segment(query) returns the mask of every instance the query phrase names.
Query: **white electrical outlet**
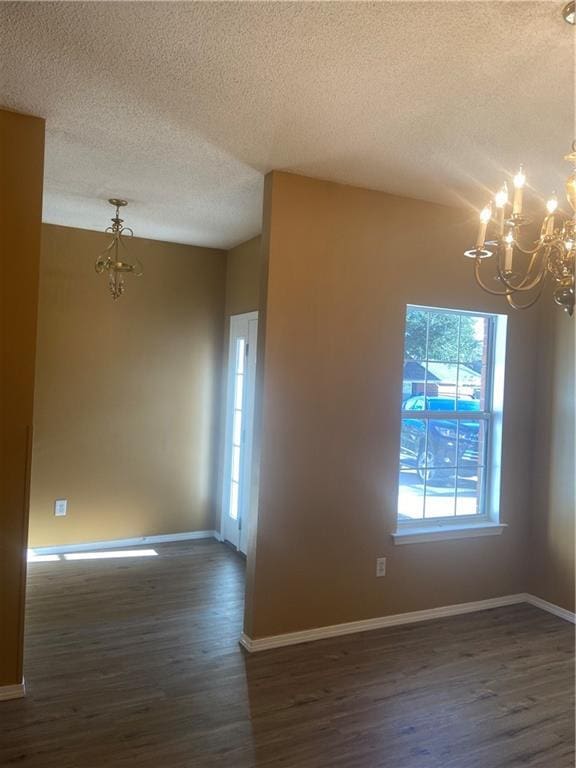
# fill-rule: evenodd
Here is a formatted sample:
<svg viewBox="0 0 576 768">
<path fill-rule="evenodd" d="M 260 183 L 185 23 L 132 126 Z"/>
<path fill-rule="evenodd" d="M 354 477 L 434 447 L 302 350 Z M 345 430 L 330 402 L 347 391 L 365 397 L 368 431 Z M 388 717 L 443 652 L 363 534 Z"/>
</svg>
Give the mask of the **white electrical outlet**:
<svg viewBox="0 0 576 768">
<path fill-rule="evenodd" d="M 379 557 L 376 561 L 376 577 L 382 577 L 386 575 L 386 557 Z"/>
<path fill-rule="evenodd" d="M 67 516 L 67 499 L 57 499 L 54 504 L 54 516 Z"/>
</svg>

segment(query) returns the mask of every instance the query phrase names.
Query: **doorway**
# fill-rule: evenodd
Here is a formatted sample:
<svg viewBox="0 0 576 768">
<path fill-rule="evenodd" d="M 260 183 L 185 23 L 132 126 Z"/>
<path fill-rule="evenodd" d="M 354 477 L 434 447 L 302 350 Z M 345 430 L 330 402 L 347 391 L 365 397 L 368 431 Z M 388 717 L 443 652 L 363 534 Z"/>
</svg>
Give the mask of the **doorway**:
<svg viewBox="0 0 576 768">
<path fill-rule="evenodd" d="M 250 509 L 255 383 L 258 318 L 258 311 L 230 317 L 230 324 L 226 396 L 225 439 L 221 530 L 222 538 L 246 555 L 250 521 Z"/>
</svg>

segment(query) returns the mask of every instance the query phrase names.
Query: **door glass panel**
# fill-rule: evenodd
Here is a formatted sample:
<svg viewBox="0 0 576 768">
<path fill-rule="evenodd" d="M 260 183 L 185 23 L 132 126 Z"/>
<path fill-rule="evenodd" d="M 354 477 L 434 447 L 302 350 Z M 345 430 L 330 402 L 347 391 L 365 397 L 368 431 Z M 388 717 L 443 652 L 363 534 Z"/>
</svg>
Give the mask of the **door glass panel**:
<svg viewBox="0 0 576 768">
<path fill-rule="evenodd" d="M 242 410 L 243 396 L 243 374 L 237 374 L 235 381 L 235 387 L 234 406 L 236 410 Z"/>
<path fill-rule="evenodd" d="M 233 431 L 232 440 L 233 444 L 239 446 L 241 443 L 242 416 L 242 410 L 235 410 L 233 417 Z"/>
<path fill-rule="evenodd" d="M 232 464 L 231 475 L 234 482 L 240 482 L 240 446 L 233 446 L 232 451 Z"/>
<path fill-rule="evenodd" d="M 236 362 L 236 373 L 240 374 L 244 374 L 245 356 L 245 340 L 246 339 L 242 338 L 237 339 Z"/>
<path fill-rule="evenodd" d="M 231 484 L 230 495 L 230 499 L 229 516 L 235 521 L 238 517 L 239 486 L 238 482 L 232 481 Z"/>
<path fill-rule="evenodd" d="M 235 361 L 233 403 L 232 441 L 230 463 L 230 488 L 229 517 L 234 520 L 238 520 L 239 509 L 240 485 L 242 457 L 242 443 L 244 392 L 246 341 L 242 336 L 236 339 Z"/>
</svg>

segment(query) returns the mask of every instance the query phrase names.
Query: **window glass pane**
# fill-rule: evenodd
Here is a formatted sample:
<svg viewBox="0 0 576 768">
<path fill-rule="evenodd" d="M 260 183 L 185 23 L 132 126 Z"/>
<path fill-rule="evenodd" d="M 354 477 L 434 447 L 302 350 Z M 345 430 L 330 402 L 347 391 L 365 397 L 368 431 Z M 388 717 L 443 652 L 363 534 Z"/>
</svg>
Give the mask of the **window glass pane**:
<svg viewBox="0 0 576 768">
<path fill-rule="evenodd" d="M 423 310 L 408 307 L 406 318 L 405 335 L 405 353 L 402 398 L 403 403 L 413 396 L 424 394 L 427 390 L 427 383 L 428 375 L 426 367 L 427 351 L 428 321 L 429 311 Z"/>
<path fill-rule="evenodd" d="M 458 394 L 460 399 L 473 399 L 478 402 L 478 410 L 487 410 L 486 402 L 488 381 L 488 351 L 490 318 L 480 316 L 464 315 L 461 319 L 459 357 Z"/>
<path fill-rule="evenodd" d="M 456 515 L 460 516 L 465 515 L 473 515 L 480 514 L 482 509 L 481 500 L 481 495 L 483 486 L 482 481 L 483 479 L 484 467 L 477 467 L 475 475 L 467 474 L 463 476 L 459 473 L 457 481 Z"/>
<path fill-rule="evenodd" d="M 456 396 L 458 385 L 458 364 L 442 362 L 431 361 L 426 363 L 428 374 L 428 381 L 427 392 L 433 402 L 428 406 L 436 410 L 455 410 Z M 443 401 L 436 403 L 433 401 Z"/>
<path fill-rule="evenodd" d="M 417 400 L 419 395 L 421 397 L 427 389 L 427 376 L 426 363 L 413 360 L 405 360 L 404 363 L 402 398 L 403 407 L 407 407 L 406 402 L 415 398 Z M 433 390 L 430 394 L 434 394 Z M 423 404 L 419 407 L 423 408 Z"/>
<path fill-rule="evenodd" d="M 458 421 L 450 419 L 430 419 L 428 423 L 428 435 L 425 458 L 428 475 L 427 479 L 442 480 L 454 475 L 454 471 L 457 464 Z"/>
<path fill-rule="evenodd" d="M 408 307 L 406 315 L 405 336 L 405 359 L 422 361 L 427 359 L 427 347 L 428 321 L 429 311 L 426 309 Z"/>
<path fill-rule="evenodd" d="M 421 455 L 419 459 L 419 474 L 426 480 L 424 514 L 425 518 L 449 517 L 455 515 L 455 493 L 457 458 L 458 423 L 456 420 L 444 419 L 428 419 L 428 424 L 425 454 Z"/>
<path fill-rule="evenodd" d="M 442 479 L 439 478 L 433 479 L 426 484 L 425 506 L 425 519 L 451 517 L 455 515 L 455 478 L 453 474 L 451 478 L 447 476 Z"/>
<path fill-rule="evenodd" d="M 460 316 L 457 314 L 431 310 L 429 313 L 429 328 L 428 335 L 427 360 L 430 361 L 450 363 L 457 363 L 459 359 L 458 350 Z"/>
<path fill-rule="evenodd" d="M 459 410 L 484 410 L 484 403 L 480 401 L 480 397 L 483 390 L 482 377 L 481 373 L 476 371 L 464 364 L 458 365 L 458 396 Z M 466 403 L 472 403 L 468 407 Z"/>
<path fill-rule="evenodd" d="M 484 420 L 467 419 L 459 421 L 458 462 L 459 475 L 464 477 L 469 476 L 476 476 L 478 467 L 486 463 L 485 457 L 486 437 L 486 423 Z"/>
<path fill-rule="evenodd" d="M 423 476 L 418 471 L 418 457 L 424 450 L 426 430 L 426 423 L 424 419 L 402 419 L 401 436 L 398 511 L 399 518 L 406 520 L 423 519 L 424 503 L 424 483 Z"/>
</svg>

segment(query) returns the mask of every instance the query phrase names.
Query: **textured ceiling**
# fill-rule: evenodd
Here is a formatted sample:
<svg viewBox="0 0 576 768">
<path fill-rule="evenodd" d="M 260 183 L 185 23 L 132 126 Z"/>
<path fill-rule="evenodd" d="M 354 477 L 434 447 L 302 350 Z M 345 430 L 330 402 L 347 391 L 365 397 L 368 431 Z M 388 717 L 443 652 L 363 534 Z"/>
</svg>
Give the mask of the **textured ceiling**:
<svg viewBox="0 0 576 768">
<path fill-rule="evenodd" d="M 46 117 L 47 131 L 44 219 L 49 222 L 101 230 L 109 214 L 106 197 L 123 196 L 131 202 L 125 218 L 139 236 L 227 248 L 260 232 L 262 176 L 271 169 L 282 169 L 438 202 L 482 204 L 482 185 L 498 186 L 503 170 L 511 171 L 524 160 L 530 180 L 543 195 L 561 184 L 568 168 L 562 159 L 574 135 L 574 30 L 561 19 L 562 2 L 383 1 L 374 3 L 354 2 L 130 2 L 0 3 L 0 105 Z"/>
</svg>

